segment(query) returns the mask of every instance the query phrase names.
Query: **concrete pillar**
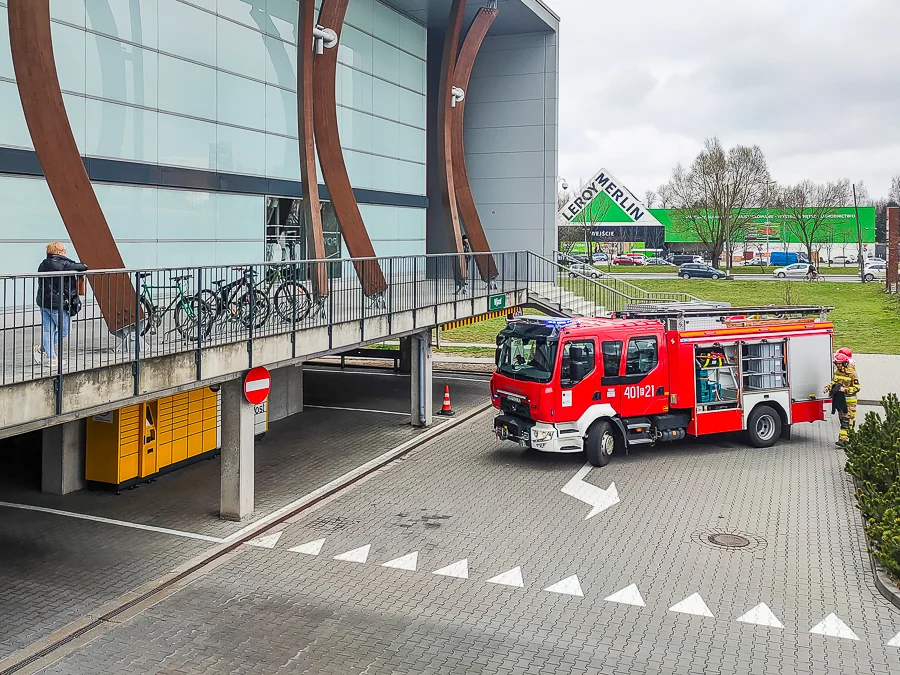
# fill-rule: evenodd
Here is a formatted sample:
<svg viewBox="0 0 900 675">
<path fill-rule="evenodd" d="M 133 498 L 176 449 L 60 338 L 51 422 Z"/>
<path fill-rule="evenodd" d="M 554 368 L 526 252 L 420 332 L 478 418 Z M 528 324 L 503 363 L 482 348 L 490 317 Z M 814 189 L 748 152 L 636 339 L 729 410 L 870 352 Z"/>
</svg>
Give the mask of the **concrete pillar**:
<svg viewBox="0 0 900 675">
<path fill-rule="evenodd" d="M 302 365 L 295 365 L 276 369 L 271 371 L 271 388 L 268 401 L 269 411 L 269 421 L 274 422 L 302 412 L 303 408 L 303 370 Z"/>
<path fill-rule="evenodd" d="M 81 419 L 43 429 L 42 435 L 42 454 L 41 487 L 42 492 L 63 495 L 86 487 L 85 472 L 86 430 L 86 421 Z"/>
<path fill-rule="evenodd" d="M 220 515 L 223 519 L 239 521 L 251 515 L 254 509 L 254 407 L 245 399 L 243 391 L 243 378 L 224 382 L 221 389 L 222 426 L 221 433 L 221 468 Z"/>
<path fill-rule="evenodd" d="M 432 348 L 431 331 L 429 330 L 411 336 L 410 341 L 411 363 L 411 422 L 414 427 L 426 427 L 432 425 L 433 419 Z"/>
</svg>

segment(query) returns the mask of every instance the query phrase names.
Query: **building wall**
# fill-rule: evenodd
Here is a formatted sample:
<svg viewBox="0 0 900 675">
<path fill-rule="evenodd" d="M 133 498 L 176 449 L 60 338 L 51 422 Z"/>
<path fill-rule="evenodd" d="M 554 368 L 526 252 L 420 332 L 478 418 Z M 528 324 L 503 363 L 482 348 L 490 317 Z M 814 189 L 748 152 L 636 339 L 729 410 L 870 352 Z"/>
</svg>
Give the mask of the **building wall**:
<svg viewBox="0 0 900 675">
<path fill-rule="evenodd" d="M 51 0 L 54 52 L 64 99 L 78 147 L 85 157 L 202 171 L 204 187 L 210 173 L 257 179 L 262 176 L 278 187 L 267 195 L 298 195 L 299 169 L 296 99 L 296 0 Z M 354 188 L 368 190 L 369 202 L 360 206 L 379 256 L 425 252 L 426 28 L 374 0 L 352 0 L 339 48 L 337 109 L 344 155 Z M 266 194 L 232 194 L 239 191 L 166 189 L 158 186 L 94 183 L 98 197 L 129 268 L 262 260 Z M 0 175 L 0 272 L 31 272 L 49 239 L 68 239 L 43 178 Z M 9 47 L 6 2 L 0 0 L 0 154 L 4 148 L 33 149 L 17 93 Z M 395 193 L 384 201 L 396 205 L 398 193 L 419 208 L 379 204 L 381 193 Z"/>
</svg>

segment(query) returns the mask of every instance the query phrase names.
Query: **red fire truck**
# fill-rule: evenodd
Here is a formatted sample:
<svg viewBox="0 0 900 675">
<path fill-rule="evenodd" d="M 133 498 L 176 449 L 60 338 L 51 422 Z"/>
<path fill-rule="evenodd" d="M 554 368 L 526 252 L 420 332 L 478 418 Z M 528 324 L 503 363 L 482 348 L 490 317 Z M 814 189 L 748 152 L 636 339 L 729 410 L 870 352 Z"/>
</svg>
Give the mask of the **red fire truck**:
<svg viewBox="0 0 900 675">
<path fill-rule="evenodd" d="M 497 339 L 496 370 L 491 379 L 492 403 L 501 413 L 493 421 L 496 436 L 536 450 L 565 453 L 585 452 L 592 465 L 605 466 L 613 454 L 628 448 L 717 433 L 743 431 L 751 445 L 769 448 L 780 438 L 789 439 L 792 424 L 824 420 L 828 395 L 823 393 L 832 376 L 833 325 L 826 319 L 831 307 L 714 307 L 689 304 L 646 308 L 623 312 L 612 318 L 565 318 L 523 317 L 510 320 Z"/>
</svg>

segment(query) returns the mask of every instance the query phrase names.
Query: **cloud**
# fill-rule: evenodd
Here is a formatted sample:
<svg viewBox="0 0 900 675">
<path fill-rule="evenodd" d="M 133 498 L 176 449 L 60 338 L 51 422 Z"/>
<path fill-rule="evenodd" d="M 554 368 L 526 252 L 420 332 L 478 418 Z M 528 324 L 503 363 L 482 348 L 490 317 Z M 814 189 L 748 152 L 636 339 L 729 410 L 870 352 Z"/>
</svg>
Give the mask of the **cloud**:
<svg viewBox="0 0 900 675">
<path fill-rule="evenodd" d="M 718 135 L 726 145 L 741 143 L 758 144 L 768 156 L 773 174 L 777 180 L 863 178 L 874 195 L 887 194 L 891 175 L 900 172 L 900 89 L 895 72 L 900 58 L 900 43 L 894 34 L 900 19 L 900 3 L 895 0 L 792 0 L 765 0 L 731 3 L 709 0 L 641 0 L 618 4 L 586 0 L 550 0 L 562 18 L 560 66 L 560 174 L 574 180 L 591 175 L 605 165 L 638 191 L 653 187 L 667 178 L 675 162 L 690 163 L 706 137 Z"/>
</svg>

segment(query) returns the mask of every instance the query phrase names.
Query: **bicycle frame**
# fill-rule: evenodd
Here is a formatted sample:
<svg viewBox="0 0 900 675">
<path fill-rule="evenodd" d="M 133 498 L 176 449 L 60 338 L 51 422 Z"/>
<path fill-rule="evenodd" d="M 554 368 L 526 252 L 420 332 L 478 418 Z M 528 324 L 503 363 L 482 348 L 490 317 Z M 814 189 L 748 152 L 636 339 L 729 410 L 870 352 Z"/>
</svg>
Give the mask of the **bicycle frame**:
<svg viewBox="0 0 900 675">
<path fill-rule="evenodd" d="M 142 282 L 142 298 L 146 298 L 152 307 L 160 310 L 160 314 L 166 314 L 179 304 L 193 317 L 194 313 L 193 308 L 184 299 L 186 296 L 181 282 L 176 282 L 176 284 L 163 286 L 159 285 L 149 285 Z M 161 290 L 166 289 L 177 291 L 174 298 L 171 303 L 164 307 L 159 307 L 154 304 L 151 289 Z"/>
</svg>

